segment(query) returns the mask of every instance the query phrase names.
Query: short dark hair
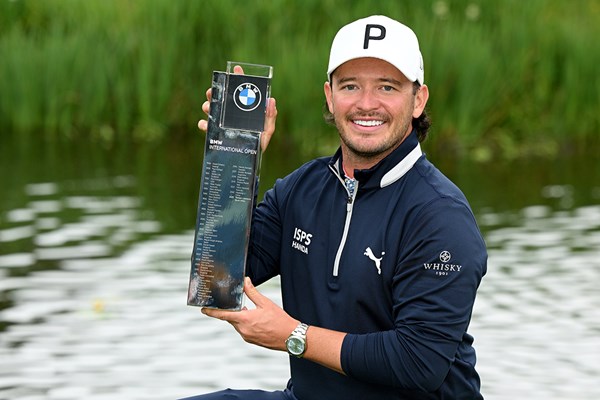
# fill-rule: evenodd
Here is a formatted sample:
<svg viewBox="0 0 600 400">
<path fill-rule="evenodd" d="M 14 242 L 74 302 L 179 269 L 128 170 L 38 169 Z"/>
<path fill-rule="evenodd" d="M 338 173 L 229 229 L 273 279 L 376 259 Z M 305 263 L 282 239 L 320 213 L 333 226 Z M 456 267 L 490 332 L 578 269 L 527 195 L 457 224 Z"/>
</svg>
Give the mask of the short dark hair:
<svg viewBox="0 0 600 400">
<path fill-rule="evenodd" d="M 424 109 L 421 115 L 417 118 L 412 118 L 412 126 L 416 131 L 419 142 L 423 142 L 427 137 L 429 129 L 431 125 L 431 120 L 427 113 L 425 109 Z M 326 123 L 330 125 L 335 126 L 334 116 L 329 110 L 328 105 L 326 99 L 323 108 L 323 116 Z M 415 81 L 413 84 L 413 95 L 417 95 L 416 94 L 420 87 L 419 83 Z"/>
</svg>

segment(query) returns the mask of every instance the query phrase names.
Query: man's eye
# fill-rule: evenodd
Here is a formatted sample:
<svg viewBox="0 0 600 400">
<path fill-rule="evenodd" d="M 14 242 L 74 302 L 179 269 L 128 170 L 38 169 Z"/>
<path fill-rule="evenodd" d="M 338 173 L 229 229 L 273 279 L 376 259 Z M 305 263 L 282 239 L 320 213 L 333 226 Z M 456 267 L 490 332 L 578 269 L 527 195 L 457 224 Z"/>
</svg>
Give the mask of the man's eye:
<svg viewBox="0 0 600 400">
<path fill-rule="evenodd" d="M 343 90 L 349 90 L 347 91 L 356 90 L 357 88 L 357 86 L 353 84 L 347 84 L 342 87 Z"/>
<path fill-rule="evenodd" d="M 391 92 L 391 91 L 395 90 L 394 87 L 387 85 L 386 85 L 382 87 L 382 90 L 387 92 Z"/>
</svg>

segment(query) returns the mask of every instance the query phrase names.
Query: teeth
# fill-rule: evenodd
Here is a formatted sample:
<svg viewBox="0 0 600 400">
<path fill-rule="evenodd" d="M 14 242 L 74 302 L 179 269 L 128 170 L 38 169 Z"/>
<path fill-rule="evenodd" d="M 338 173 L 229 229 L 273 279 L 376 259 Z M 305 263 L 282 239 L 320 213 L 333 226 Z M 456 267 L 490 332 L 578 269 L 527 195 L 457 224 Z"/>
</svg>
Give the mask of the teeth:
<svg viewBox="0 0 600 400">
<path fill-rule="evenodd" d="M 354 123 L 358 125 L 370 127 L 374 126 L 378 126 L 383 124 L 383 121 L 379 120 L 355 120 Z"/>
</svg>

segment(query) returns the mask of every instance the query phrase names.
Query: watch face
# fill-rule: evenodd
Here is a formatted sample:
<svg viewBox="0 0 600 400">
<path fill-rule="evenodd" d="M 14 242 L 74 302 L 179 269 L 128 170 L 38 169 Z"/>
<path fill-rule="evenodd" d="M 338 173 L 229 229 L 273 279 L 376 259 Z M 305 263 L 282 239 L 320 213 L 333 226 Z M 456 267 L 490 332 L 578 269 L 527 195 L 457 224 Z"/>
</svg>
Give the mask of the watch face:
<svg viewBox="0 0 600 400">
<path fill-rule="evenodd" d="M 287 348 L 289 352 L 293 355 L 297 356 L 303 354 L 305 348 L 305 344 L 303 340 L 301 338 L 295 337 L 290 337 L 287 342 Z"/>
</svg>

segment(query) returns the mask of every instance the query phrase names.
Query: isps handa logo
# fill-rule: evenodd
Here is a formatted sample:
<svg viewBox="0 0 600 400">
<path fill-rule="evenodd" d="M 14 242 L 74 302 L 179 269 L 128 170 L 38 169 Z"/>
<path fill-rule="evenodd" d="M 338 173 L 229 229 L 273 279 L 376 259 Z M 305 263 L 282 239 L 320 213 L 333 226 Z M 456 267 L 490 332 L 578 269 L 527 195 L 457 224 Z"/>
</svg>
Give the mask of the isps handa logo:
<svg viewBox="0 0 600 400">
<path fill-rule="evenodd" d="M 423 268 L 434 273 L 438 276 L 447 276 L 453 273 L 457 273 L 461 271 L 463 265 L 457 264 L 452 264 L 450 263 L 452 256 L 450 252 L 445 250 L 440 253 L 439 257 L 440 263 L 424 263 Z"/>
<path fill-rule="evenodd" d="M 262 99 L 262 95 L 260 89 L 256 85 L 252 83 L 247 82 L 239 85 L 235 90 L 233 95 L 234 103 L 240 110 L 245 111 L 252 111 L 256 109 L 260 104 Z"/>
<path fill-rule="evenodd" d="M 292 242 L 291 247 L 305 254 L 309 254 L 309 246 L 311 243 L 313 235 L 297 227 L 294 229 L 294 233 Z"/>
</svg>

